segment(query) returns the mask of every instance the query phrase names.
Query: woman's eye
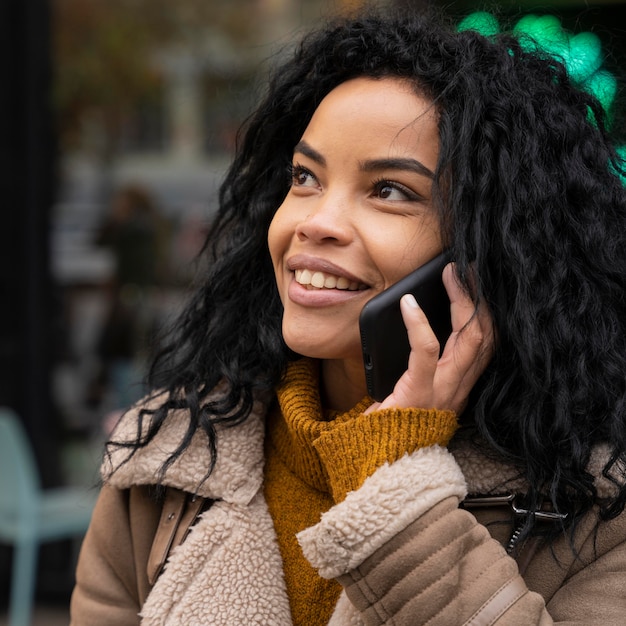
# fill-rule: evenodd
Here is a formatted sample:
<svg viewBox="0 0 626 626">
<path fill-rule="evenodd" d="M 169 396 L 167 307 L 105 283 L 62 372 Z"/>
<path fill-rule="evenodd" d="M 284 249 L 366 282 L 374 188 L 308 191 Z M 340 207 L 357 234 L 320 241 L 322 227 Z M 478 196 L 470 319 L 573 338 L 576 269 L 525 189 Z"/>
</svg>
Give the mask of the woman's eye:
<svg viewBox="0 0 626 626">
<path fill-rule="evenodd" d="M 317 182 L 314 175 L 310 171 L 305 168 L 301 166 L 295 165 L 291 167 L 291 176 L 292 184 L 299 187 L 316 186 Z"/>
<path fill-rule="evenodd" d="M 382 199 L 394 201 L 411 201 L 419 199 L 417 195 L 407 188 L 400 184 L 387 181 L 380 181 L 375 184 L 375 194 Z"/>
</svg>

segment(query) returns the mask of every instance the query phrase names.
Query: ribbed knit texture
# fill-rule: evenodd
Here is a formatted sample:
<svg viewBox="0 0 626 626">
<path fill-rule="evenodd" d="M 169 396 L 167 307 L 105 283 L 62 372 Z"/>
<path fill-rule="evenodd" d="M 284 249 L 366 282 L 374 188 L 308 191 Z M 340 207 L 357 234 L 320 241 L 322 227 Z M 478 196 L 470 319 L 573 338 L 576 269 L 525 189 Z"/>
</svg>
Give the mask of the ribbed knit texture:
<svg viewBox="0 0 626 626">
<path fill-rule="evenodd" d="M 328 623 L 341 589 L 336 581 L 322 579 L 303 556 L 295 536 L 299 532 L 317 523 L 323 513 L 335 503 L 343 500 L 348 492 L 359 488 L 365 479 L 386 462 L 391 463 L 416 449 L 436 444 L 446 446 L 458 426 L 454 412 L 416 409 L 388 409 L 363 415 L 363 411 L 374 401 L 367 396 L 346 414 L 322 410 L 319 391 L 319 362 L 306 358 L 290 364 L 284 380 L 277 390 L 278 402 L 268 416 L 266 445 L 265 496 L 273 519 L 284 564 L 285 577 L 294 626 L 323 626 Z"/>
</svg>

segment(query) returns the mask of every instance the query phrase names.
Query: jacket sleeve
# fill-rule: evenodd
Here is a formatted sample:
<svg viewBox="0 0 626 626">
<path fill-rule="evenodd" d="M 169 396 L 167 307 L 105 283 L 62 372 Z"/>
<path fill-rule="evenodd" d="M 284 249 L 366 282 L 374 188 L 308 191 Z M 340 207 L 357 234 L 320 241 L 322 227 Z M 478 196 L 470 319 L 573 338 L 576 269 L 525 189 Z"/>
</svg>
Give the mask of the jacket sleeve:
<svg viewBox="0 0 626 626">
<path fill-rule="evenodd" d="M 138 614 L 149 589 L 146 572 L 136 570 L 136 563 L 146 563 L 159 517 L 156 501 L 149 494 L 147 488 L 134 488 L 130 490 L 121 490 L 105 485 L 101 491 L 92 518 L 92 522 L 81 547 L 76 574 L 76 583 L 71 602 L 71 626 L 137 626 L 141 622 Z M 141 532 L 135 532 L 130 522 L 131 518 L 142 519 Z"/>
<path fill-rule="evenodd" d="M 452 455 L 442 447 L 433 446 L 418 450 L 390 465 L 383 465 L 365 481 L 361 488 L 348 494 L 345 500 L 328 511 L 317 525 L 298 534 L 305 555 L 324 577 L 335 577 L 340 581 L 350 602 L 341 601 L 331 624 L 363 623 L 369 626 L 384 624 L 446 626 L 450 624 L 520 626 L 553 624 L 540 594 L 529 591 L 514 561 L 473 515 L 457 506 L 465 494 L 464 478 Z M 360 620 L 354 620 L 354 610 L 360 615 Z"/>
</svg>

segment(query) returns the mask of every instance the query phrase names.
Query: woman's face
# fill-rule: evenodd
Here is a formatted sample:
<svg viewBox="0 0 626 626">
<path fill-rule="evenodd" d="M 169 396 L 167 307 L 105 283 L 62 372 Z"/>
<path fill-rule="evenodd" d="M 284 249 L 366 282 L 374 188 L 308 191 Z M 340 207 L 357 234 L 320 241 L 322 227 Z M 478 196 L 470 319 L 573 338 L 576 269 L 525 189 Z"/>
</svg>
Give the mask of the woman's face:
<svg viewBox="0 0 626 626">
<path fill-rule="evenodd" d="M 342 84 L 329 93 L 319 105 L 294 152 L 291 189 L 271 222 L 268 239 L 279 292 L 284 307 L 283 334 L 287 345 L 299 354 L 316 358 L 361 360 L 358 315 L 367 301 L 436 255 L 441 249 L 440 232 L 437 218 L 431 207 L 431 185 L 438 154 L 438 134 L 436 114 L 431 103 L 416 95 L 408 83 L 396 78 L 379 79 L 357 78 Z"/>
</svg>

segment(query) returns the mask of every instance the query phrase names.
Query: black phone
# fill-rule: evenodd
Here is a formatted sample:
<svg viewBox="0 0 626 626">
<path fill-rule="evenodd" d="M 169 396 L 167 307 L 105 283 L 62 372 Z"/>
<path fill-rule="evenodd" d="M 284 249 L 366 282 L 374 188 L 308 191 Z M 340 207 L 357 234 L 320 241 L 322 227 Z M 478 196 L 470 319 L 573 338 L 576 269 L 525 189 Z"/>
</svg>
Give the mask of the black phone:
<svg viewBox="0 0 626 626">
<path fill-rule="evenodd" d="M 377 401 L 381 401 L 391 393 L 397 381 L 407 369 L 410 350 L 408 334 L 401 315 L 400 300 L 403 295 L 410 293 L 414 295 L 418 303 L 423 310 L 440 344 L 442 352 L 452 330 L 450 311 L 450 302 L 442 278 L 443 269 L 450 260 L 449 253 L 443 252 L 367 302 L 361 312 L 359 321 L 363 356 L 368 394 Z"/>
</svg>

